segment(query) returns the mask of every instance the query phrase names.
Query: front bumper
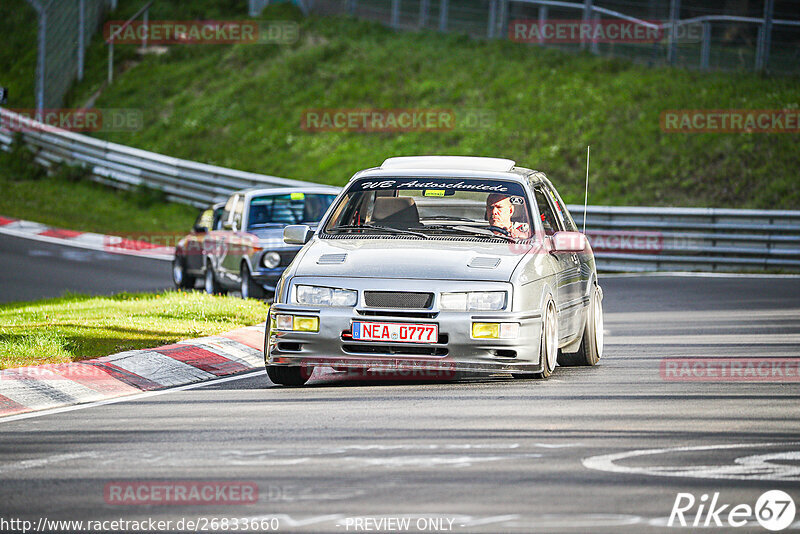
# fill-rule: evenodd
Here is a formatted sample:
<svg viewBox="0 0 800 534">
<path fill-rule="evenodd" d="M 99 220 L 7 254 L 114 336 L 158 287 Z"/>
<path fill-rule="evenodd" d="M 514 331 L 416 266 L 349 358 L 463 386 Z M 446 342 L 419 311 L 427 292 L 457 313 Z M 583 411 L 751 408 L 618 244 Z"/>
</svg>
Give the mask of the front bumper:
<svg viewBox="0 0 800 534">
<path fill-rule="evenodd" d="M 536 312 L 444 312 L 432 310 L 427 312 L 410 314 L 398 311 L 355 308 L 315 308 L 290 304 L 274 304 L 270 309 L 265 347 L 265 362 L 269 365 L 327 366 L 336 368 L 411 369 L 442 371 L 541 373 L 540 346 L 542 323 L 541 313 Z M 350 334 L 353 321 L 429 324 L 438 324 L 439 341 L 433 344 L 353 340 Z M 519 335 L 514 339 L 473 339 L 470 334 L 473 322 L 519 322 Z M 272 318 L 277 314 L 289 314 L 319 317 L 319 332 L 307 332 L 274 330 Z"/>
</svg>

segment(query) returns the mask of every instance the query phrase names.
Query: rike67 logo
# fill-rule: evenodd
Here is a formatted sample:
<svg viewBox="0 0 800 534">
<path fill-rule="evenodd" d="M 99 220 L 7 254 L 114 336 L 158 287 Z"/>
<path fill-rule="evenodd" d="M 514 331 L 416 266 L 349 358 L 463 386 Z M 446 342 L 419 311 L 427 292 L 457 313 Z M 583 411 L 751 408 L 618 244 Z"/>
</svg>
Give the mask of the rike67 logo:
<svg viewBox="0 0 800 534">
<path fill-rule="evenodd" d="M 764 528 L 771 531 L 780 531 L 790 526 L 794 520 L 796 511 L 794 502 L 791 496 L 782 490 L 771 490 L 762 494 L 756 501 L 754 506 L 744 503 L 734 505 L 721 502 L 719 491 L 710 496 L 704 493 L 698 500 L 692 493 L 678 493 L 666 526 L 673 527 L 728 527 L 739 528 L 750 524 L 753 517 Z"/>
</svg>

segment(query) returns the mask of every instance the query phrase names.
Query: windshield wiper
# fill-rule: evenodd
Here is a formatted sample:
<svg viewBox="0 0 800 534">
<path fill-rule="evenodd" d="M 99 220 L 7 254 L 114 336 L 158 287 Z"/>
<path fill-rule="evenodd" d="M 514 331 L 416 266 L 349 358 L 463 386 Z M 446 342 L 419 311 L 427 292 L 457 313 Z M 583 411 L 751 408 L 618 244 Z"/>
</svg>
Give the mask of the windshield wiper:
<svg viewBox="0 0 800 534">
<path fill-rule="evenodd" d="M 426 229 L 439 230 L 443 230 L 462 234 L 465 233 L 476 236 L 491 238 L 497 238 L 516 243 L 518 240 L 509 236 L 495 234 L 495 233 L 490 230 L 481 228 L 471 227 L 459 225 L 443 225 L 439 224 L 437 225 L 430 225 L 423 227 Z"/>
<path fill-rule="evenodd" d="M 337 233 L 340 231 L 363 230 L 363 229 L 372 230 L 387 231 L 391 233 L 411 235 L 428 239 L 428 235 L 423 233 L 414 231 L 366 223 L 361 225 L 345 225 L 337 226 L 326 232 L 329 233 Z"/>
</svg>

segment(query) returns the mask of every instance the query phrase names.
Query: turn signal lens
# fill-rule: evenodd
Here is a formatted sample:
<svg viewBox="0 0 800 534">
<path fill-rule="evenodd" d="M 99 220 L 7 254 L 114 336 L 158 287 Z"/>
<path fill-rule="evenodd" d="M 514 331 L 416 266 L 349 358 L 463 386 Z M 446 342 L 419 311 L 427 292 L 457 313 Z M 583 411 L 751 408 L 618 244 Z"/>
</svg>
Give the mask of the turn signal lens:
<svg viewBox="0 0 800 534">
<path fill-rule="evenodd" d="M 294 316 L 290 315 L 279 314 L 274 317 L 276 329 L 281 330 L 292 330 L 293 322 L 293 317 Z"/>
</svg>

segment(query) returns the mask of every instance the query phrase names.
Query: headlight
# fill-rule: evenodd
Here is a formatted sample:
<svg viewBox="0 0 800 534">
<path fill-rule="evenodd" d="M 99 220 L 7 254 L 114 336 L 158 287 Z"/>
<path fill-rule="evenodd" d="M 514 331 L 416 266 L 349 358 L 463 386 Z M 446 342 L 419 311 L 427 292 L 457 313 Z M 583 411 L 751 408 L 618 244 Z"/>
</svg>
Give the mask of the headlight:
<svg viewBox="0 0 800 534">
<path fill-rule="evenodd" d="M 440 309 L 452 311 L 494 311 L 501 310 L 505 307 L 507 293 L 504 291 L 493 291 L 489 292 L 442 293 L 440 297 Z"/>
<path fill-rule="evenodd" d="M 301 304 L 317 306 L 355 307 L 357 300 L 357 292 L 352 290 L 330 288 L 326 287 L 301 285 L 296 285 L 296 291 L 295 300 L 297 304 Z"/>
<path fill-rule="evenodd" d="M 271 269 L 276 267 L 280 264 L 281 258 L 277 252 L 272 251 L 266 253 L 262 256 L 261 263 L 263 267 Z"/>
</svg>

